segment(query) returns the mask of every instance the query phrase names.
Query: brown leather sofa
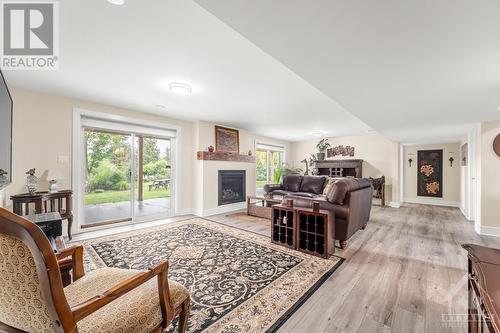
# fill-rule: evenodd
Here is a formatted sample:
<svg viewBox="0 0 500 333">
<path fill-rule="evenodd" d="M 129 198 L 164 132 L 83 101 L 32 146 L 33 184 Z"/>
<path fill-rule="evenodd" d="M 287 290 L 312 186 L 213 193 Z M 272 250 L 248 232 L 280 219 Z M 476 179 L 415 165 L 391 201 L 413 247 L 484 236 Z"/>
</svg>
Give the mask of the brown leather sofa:
<svg viewBox="0 0 500 333">
<path fill-rule="evenodd" d="M 360 229 L 364 229 L 370 218 L 372 203 L 373 188 L 369 179 L 357 178 L 333 178 L 333 186 L 327 186 L 330 180 L 324 176 L 307 176 L 291 175 L 284 177 L 282 184 L 265 185 L 264 190 L 268 196 L 280 195 L 287 199 L 293 199 L 295 207 L 312 207 L 312 203 L 315 201 L 319 202 L 320 209 L 329 210 L 335 214 L 335 239 L 339 240 L 340 246 L 343 250 L 347 245 L 347 240 Z"/>
</svg>

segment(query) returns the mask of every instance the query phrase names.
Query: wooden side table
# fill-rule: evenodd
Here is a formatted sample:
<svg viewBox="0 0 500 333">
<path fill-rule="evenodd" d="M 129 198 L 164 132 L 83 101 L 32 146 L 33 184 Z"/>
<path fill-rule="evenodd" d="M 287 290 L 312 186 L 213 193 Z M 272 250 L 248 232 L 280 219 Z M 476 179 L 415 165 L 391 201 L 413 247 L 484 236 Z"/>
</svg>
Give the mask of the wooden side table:
<svg viewBox="0 0 500 333">
<path fill-rule="evenodd" d="M 472 244 L 465 244 L 461 246 L 468 251 L 468 333 L 481 333 L 483 332 L 496 333 L 500 332 L 500 253 L 500 249 L 496 249 Z"/>
<path fill-rule="evenodd" d="M 41 192 L 37 192 L 34 194 L 27 193 L 10 196 L 13 203 L 13 210 L 15 214 L 22 216 L 33 214 L 38 214 L 52 212 L 57 212 L 61 214 L 62 219 L 68 221 L 68 236 L 71 241 L 72 237 L 71 231 L 73 220 L 73 211 L 72 207 L 73 191 L 69 190 L 63 190 L 55 193 Z"/>
</svg>

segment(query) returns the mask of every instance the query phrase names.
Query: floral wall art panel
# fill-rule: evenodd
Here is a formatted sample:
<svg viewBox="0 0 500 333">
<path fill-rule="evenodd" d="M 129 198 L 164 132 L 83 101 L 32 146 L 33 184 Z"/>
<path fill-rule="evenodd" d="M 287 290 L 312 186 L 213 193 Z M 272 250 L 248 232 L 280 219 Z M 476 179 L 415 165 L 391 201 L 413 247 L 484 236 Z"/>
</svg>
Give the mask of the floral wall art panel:
<svg viewBox="0 0 500 333">
<path fill-rule="evenodd" d="M 418 150 L 417 187 L 417 195 L 419 196 L 443 198 L 443 150 Z"/>
</svg>

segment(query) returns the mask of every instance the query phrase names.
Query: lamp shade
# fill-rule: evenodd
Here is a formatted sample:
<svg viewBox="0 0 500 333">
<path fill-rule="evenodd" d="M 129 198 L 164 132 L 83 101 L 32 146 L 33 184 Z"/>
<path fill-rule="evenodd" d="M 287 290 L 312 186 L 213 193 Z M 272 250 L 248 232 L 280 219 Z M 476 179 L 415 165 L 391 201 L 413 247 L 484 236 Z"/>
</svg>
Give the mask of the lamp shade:
<svg viewBox="0 0 500 333">
<path fill-rule="evenodd" d="M 45 180 L 49 181 L 56 180 L 64 180 L 65 178 L 64 174 L 59 170 L 57 169 L 48 169 L 44 174 L 42 178 Z"/>
</svg>

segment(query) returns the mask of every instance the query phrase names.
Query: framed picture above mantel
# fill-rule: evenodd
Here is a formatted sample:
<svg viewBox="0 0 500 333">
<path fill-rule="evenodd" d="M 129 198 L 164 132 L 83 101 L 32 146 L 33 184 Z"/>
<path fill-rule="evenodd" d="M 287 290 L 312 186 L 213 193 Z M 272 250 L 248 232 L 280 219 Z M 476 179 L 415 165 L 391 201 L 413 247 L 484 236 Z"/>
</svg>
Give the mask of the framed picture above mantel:
<svg viewBox="0 0 500 333">
<path fill-rule="evenodd" d="M 235 129 L 228 128 L 215 125 L 215 150 L 218 152 L 228 152 L 239 153 L 239 131 Z"/>
</svg>

